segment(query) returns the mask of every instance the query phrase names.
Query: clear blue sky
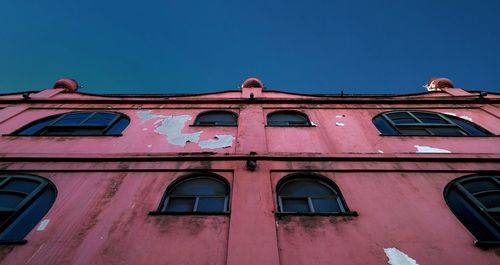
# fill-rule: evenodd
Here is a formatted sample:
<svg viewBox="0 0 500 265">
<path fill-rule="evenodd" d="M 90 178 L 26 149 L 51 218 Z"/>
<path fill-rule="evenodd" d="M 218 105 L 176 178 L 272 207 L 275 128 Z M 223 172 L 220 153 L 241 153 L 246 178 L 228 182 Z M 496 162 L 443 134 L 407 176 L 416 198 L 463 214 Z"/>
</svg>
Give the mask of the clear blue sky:
<svg viewBox="0 0 500 265">
<path fill-rule="evenodd" d="M 76 78 L 83 87 L 81 92 L 98 93 L 195 93 L 234 89 L 246 78 L 252 76 L 260 78 L 269 89 L 307 93 L 339 93 L 341 89 L 346 93 L 411 93 L 424 91 L 423 84 L 431 77 L 449 77 L 457 86 L 472 90 L 500 91 L 500 0 L 391 0 L 339 1 L 330 0 L 206 1 L 106 1 L 102 0 L 70 1 L 66 0 L 26 1 L 3 1 L 0 6 L 0 93 L 48 88 L 60 77 Z"/>
</svg>

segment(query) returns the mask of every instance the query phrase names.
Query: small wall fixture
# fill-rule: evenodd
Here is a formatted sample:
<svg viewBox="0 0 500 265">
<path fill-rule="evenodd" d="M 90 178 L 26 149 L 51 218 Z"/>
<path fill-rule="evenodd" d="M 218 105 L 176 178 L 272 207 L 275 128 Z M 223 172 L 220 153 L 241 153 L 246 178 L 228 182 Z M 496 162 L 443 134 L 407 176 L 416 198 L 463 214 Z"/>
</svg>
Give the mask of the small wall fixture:
<svg viewBox="0 0 500 265">
<path fill-rule="evenodd" d="M 251 171 L 254 171 L 256 169 L 257 165 L 257 163 L 255 159 L 249 158 L 246 162 L 247 169 Z M 256 155 L 256 152 L 250 152 L 249 154 L 251 157 Z"/>
</svg>

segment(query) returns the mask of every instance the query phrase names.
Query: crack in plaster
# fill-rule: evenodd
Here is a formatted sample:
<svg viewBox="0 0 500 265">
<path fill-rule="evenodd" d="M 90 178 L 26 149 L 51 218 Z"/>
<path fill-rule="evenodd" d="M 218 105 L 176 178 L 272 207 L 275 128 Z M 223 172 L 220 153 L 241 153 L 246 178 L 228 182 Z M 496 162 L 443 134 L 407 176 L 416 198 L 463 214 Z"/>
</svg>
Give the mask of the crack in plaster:
<svg viewBox="0 0 500 265">
<path fill-rule="evenodd" d="M 202 149 L 226 148 L 232 146 L 234 135 L 218 134 L 212 139 L 200 141 L 200 137 L 204 131 L 200 131 L 191 133 L 182 133 L 182 131 L 186 125 L 186 123 L 193 118 L 189 115 L 181 115 L 177 116 L 169 115 L 162 115 L 152 114 L 151 111 L 137 111 L 136 114 L 141 120 L 141 124 L 149 120 L 156 119 L 153 125 L 157 126 L 154 131 L 159 134 L 166 136 L 167 141 L 171 144 L 183 147 L 185 147 L 187 142 L 197 143 Z"/>
<path fill-rule="evenodd" d="M 389 259 L 387 264 L 394 265 L 418 265 L 418 263 L 412 258 L 408 256 L 408 255 L 401 251 L 396 248 L 384 248 L 384 251 L 386 255 Z"/>
</svg>

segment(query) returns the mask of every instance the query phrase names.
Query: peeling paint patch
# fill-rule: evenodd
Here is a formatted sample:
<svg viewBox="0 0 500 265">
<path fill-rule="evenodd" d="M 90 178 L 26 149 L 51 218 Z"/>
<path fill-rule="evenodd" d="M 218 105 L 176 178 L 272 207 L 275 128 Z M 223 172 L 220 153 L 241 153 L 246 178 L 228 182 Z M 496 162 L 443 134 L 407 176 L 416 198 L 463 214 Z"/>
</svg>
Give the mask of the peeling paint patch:
<svg viewBox="0 0 500 265">
<path fill-rule="evenodd" d="M 181 115 L 177 116 L 169 115 L 160 115 L 152 114 L 151 111 L 137 111 L 136 113 L 142 122 L 153 119 L 156 119 L 154 123 L 155 127 L 154 131 L 159 134 L 164 135 L 169 143 L 178 146 L 185 147 L 188 142 L 197 143 L 202 149 L 206 148 L 211 149 L 220 148 L 224 148 L 232 146 L 235 136 L 231 135 L 220 134 L 215 136 L 214 139 L 199 141 L 203 131 L 201 131 L 190 133 L 183 133 L 182 131 L 185 127 L 187 122 L 193 118 L 189 115 Z M 143 128 L 143 132 L 147 130 L 147 128 Z M 151 148 L 151 144 L 146 147 Z"/>
<path fill-rule="evenodd" d="M 155 128 L 155 132 L 166 136 L 168 142 L 171 144 L 183 147 L 185 147 L 187 142 L 191 142 L 198 143 L 199 139 L 201 135 L 202 131 L 191 133 L 183 133 L 181 132 L 184 127 L 186 122 L 192 119 L 192 117 L 188 115 L 182 115 L 178 116 L 168 116 L 154 123 L 160 123 L 160 126 Z"/>
<path fill-rule="evenodd" d="M 379 153 L 385 153 L 381 150 L 376 151 Z"/>
<path fill-rule="evenodd" d="M 310 121 L 311 125 L 313 126 L 317 126 L 317 124 L 312 121 Z"/>
<path fill-rule="evenodd" d="M 451 153 L 451 151 L 444 149 L 436 148 L 428 146 L 422 146 L 416 145 L 414 146 L 417 150 L 416 153 Z"/>
<path fill-rule="evenodd" d="M 396 248 L 384 248 L 384 251 L 386 255 L 389 259 L 387 264 L 394 265 L 418 265 L 418 263 L 413 259 L 403 252 L 399 250 Z"/>
<path fill-rule="evenodd" d="M 217 148 L 226 148 L 232 146 L 233 141 L 235 136 L 231 135 L 229 135 L 219 134 L 214 137 L 216 139 L 212 139 L 201 141 L 199 142 L 199 146 L 202 148 L 214 149 Z"/>
<path fill-rule="evenodd" d="M 151 148 L 153 146 L 150 144 L 146 146 L 149 148 Z"/>
<path fill-rule="evenodd" d="M 444 114 L 445 114 L 453 116 L 458 116 L 454 113 L 450 112 L 444 112 Z"/>
<path fill-rule="evenodd" d="M 50 221 L 49 219 L 45 219 L 41 221 L 37 229 L 37 231 L 44 231 L 48 225 Z"/>
<path fill-rule="evenodd" d="M 336 115 L 336 118 L 340 118 L 345 117 L 345 115 Z"/>
<path fill-rule="evenodd" d="M 344 126 L 345 124 L 340 122 L 336 122 L 336 126 Z"/>
</svg>

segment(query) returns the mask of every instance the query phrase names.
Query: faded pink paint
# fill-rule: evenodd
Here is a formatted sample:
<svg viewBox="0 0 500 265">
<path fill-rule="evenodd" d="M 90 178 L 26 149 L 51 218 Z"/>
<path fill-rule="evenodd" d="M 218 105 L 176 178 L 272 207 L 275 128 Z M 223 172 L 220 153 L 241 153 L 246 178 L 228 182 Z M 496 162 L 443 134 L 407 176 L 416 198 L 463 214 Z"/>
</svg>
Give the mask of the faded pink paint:
<svg viewBox="0 0 500 265">
<path fill-rule="evenodd" d="M 270 264 L 388 264 L 383 248 L 396 247 L 422 264 L 497 264 L 500 259 L 494 250 L 483 251 L 472 245 L 474 239 L 448 208 L 443 198 L 443 189 L 452 179 L 480 171 L 498 171 L 500 143 L 497 137 L 411 137 L 381 136 L 371 121 L 376 114 L 393 109 L 412 109 L 454 113 L 458 116 L 466 116 L 495 134 L 500 134 L 500 113 L 497 101 L 481 102 L 473 100 L 479 96 L 468 92 L 459 99 L 446 91 L 407 96 L 401 95 L 392 97 L 397 103 L 370 96 L 348 97 L 349 103 L 339 96 L 305 96 L 245 87 L 241 91 L 177 97 L 159 96 L 135 97 L 85 95 L 78 93 L 61 93 L 63 89 L 52 89 L 33 94 L 33 100 L 23 100 L 21 95 L 0 96 L 0 169 L 4 172 L 25 172 L 47 177 L 57 186 L 58 193 L 55 203 L 44 219 L 51 220 L 44 231 L 33 230 L 26 238 L 29 243 L 19 246 L 0 246 L 0 264 Z M 334 181 L 339 187 L 350 209 L 360 213 L 357 217 L 322 216 L 300 216 L 276 217 L 276 185 L 280 179 L 293 172 L 317 172 Z M 147 214 L 157 209 L 166 187 L 179 177 L 191 171 L 212 171 L 226 179 L 231 187 L 229 216 L 152 216 Z M 77 110 L 96 110 L 121 112 L 131 118 L 131 122 L 120 137 L 25 137 L 8 135 L 28 123 L 47 116 Z M 194 142 L 189 142 L 183 147 L 169 143 L 165 135 L 155 131 L 159 125 L 157 118 L 142 121 L 138 111 L 165 116 L 192 116 L 182 129 L 182 133 L 202 132 L 199 141 L 211 139 L 218 134 L 231 135 L 235 138 L 230 147 L 207 149 Z M 316 127 L 265 127 L 267 113 L 282 109 L 298 110 L 307 114 Z M 197 114 L 210 109 L 229 109 L 239 115 L 238 127 L 213 127 L 191 126 Z M 415 145 L 433 147 L 452 151 L 446 154 L 416 153 Z M 255 171 L 248 170 L 245 165 L 249 152 L 257 152 L 257 167 Z M 249 93 L 254 93 L 255 101 L 249 99 Z M 499 98 L 493 94 L 487 98 Z"/>
</svg>

